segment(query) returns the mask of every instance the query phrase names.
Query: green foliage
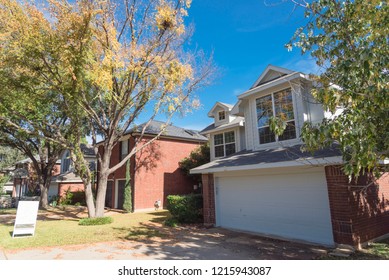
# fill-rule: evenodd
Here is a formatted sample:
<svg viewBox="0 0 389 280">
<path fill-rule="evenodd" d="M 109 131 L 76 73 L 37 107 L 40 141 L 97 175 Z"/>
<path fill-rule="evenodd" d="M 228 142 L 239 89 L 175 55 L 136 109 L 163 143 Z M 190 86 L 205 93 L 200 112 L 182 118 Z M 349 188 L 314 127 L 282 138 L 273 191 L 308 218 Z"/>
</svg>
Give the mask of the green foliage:
<svg viewBox="0 0 389 280">
<path fill-rule="evenodd" d="M 59 204 L 63 206 L 67 205 L 71 205 L 72 204 L 72 200 L 74 195 L 73 192 L 70 191 L 70 188 L 68 188 L 65 193 L 65 196 L 60 199 L 60 203 Z"/>
<path fill-rule="evenodd" d="M 200 222 L 202 218 L 203 199 L 201 194 L 190 194 L 188 195 L 169 195 L 167 198 L 167 208 L 171 214 L 174 221 L 177 221 L 181 223 L 193 223 Z"/>
<path fill-rule="evenodd" d="M 306 6 L 306 17 L 310 19 L 307 25 L 297 31 L 291 42 L 286 46 L 290 49 L 293 45 L 299 47 L 303 53 L 310 53 L 322 71 L 320 75 L 311 77 L 320 87 L 313 89 L 312 93 L 317 100 L 323 104 L 324 109 L 335 114 L 338 108 L 343 108 L 343 111 L 317 125 L 308 124 L 303 127 L 302 136 L 307 150 L 313 150 L 328 146 L 335 141 L 339 144 L 345 161 L 344 170 L 347 175 L 357 175 L 365 170 L 374 171 L 379 176 L 380 166 L 380 161 L 389 157 L 389 49 L 388 35 L 389 31 L 389 10 L 387 1 L 371 0 L 372 1 L 359 0 L 351 1 L 317 0 Z"/>
<path fill-rule="evenodd" d="M 171 218 L 173 217 L 166 219 L 164 223 L 165 226 L 172 227 L 177 227 L 179 223 L 177 219 L 175 218 Z"/>
<path fill-rule="evenodd" d="M 16 162 L 20 160 L 24 157 L 22 153 L 18 150 L 17 149 L 5 146 L 0 146 L 0 170 L 2 170 L 4 168 L 10 167 L 14 166 Z"/>
<path fill-rule="evenodd" d="M 179 166 L 185 173 L 189 175 L 190 169 L 200 166 L 209 162 L 210 162 L 210 150 L 209 145 L 210 144 L 206 143 L 198 147 L 190 153 L 190 155 L 179 162 Z"/>
<path fill-rule="evenodd" d="M 130 167 L 130 160 L 128 160 L 126 164 L 126 179 L 124 192 L 124 196 L 123 209 L 127 212 L 131 212 L 133 211 L 132 206 L 132 195 L 131 186 Z"/>
<path fill-rule="evenodd" d="M 84 226 L 89 226 L 102 225 L 109 224 L 113 222 L 113 218 L 108 216 L 107 217 L 103 217 L 89 218 L 80 219 L 79 224 L 79 225 Z"/>
<path fill-rule="evenodd" d="M 10 176 L 6 175 L 2 176 L 0 176 L 0 194 L 1 196 L 4 192 L 4 186 L 11 178 Z"/>
<path fill-rule="evenodd" d="M 273 117 L 273 116 L 269 118 L 269 123 L 271 131 L 273 131 L 277 136 L 281 136 L 285 130 L 287 126 L 287 122 L 282 119 L 279 117 Z"/>
</svg>

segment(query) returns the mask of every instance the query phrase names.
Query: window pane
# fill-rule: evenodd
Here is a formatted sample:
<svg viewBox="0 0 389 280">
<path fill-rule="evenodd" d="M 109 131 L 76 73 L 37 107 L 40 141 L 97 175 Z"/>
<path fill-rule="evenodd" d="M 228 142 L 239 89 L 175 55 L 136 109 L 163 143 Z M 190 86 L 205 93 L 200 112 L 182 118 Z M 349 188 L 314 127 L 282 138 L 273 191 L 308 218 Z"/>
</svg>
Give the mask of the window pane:
<svg viewBox="0 0 389 280">
<path fill-rule="evenodd" d="M 120 154 L 121 158 L 120 157 L 121 161 L 124 157 L 128 155 L 128 140 L 123 140 L 125 141 L 121 141 L 121 146 L 120 144 L 121 150 L 121 156 Z"/>
<path fill-rule="evenodd" d="M 217 134 L 215 135 L 214 136 L 214 145 L 219 145 L 224 143 L 223 140 L 223 134 Z"/>
<path fill-rule="evenodd" d="M 279 141 L 280 141 L 291 139 L 295 139 L 296 137 L 296 135 L 295 122 L 293 121 L 287 123 L 287 126 L 284 132 L 280 137 L 279 135 Z"/>
<path fill-rule="evenodd" d="M 234 153 L 235 153 L 235 143 L 231 144 L 227 144 L 226 147 L 226 156 L 230 155 Z"/>
<path fill-rule="evenodd" d="M 294 119 L 293 108 L 293 103 L 291 91 L 290 89 L 279 92 L 275 93 L 274 92 L 275 112 L 276 116 L 281 118 L 285 121 Z"/>
<path fill-rule="evenodd" d="M 263 127 L 258 129 L 259 135 L 259 140 L 260 144 L 270 143 L 271 142 L 275 142 L 275 134 L 270 131 L 270 127 Z"/>
<path fill-rule="evenodd" d="M 225 143 L 234 143 L 235 141 L 234 133 L 233 131 L 231 132 L 226 132 L 225 135 Z"/>
<path fill-rule="evenodd" d="M 222 145 L 220 146 L 215 146 L 215 157 L 223 157 L 224 155 L 224 146 Z"/>
<path fill-rule="evenodd" d="M 269 123 L 269 118 L 274 115 L 273 114 L 272 103 L 272 99 L 271 95 L 267 95 L 269 96 L 262 97 L 256 100 L 257 106 L 256 104 L 257 111 L 257 115 L 258 127 L 262 127 L 268 125 Z"/>
<path fill-rule="evenodd" d="M 224 120 L 225 118 L 225 111 L 221 111 L 218 113 L 219 119 L 220 120 Z"/>
</svg>

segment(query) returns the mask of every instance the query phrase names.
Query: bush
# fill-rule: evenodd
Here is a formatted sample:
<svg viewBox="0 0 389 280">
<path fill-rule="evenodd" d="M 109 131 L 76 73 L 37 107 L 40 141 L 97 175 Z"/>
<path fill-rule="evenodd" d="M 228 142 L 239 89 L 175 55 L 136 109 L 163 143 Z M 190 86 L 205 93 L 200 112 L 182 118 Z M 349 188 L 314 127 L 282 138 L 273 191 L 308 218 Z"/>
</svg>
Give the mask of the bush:
<svg viewBox="0 0 389 280">
<path fill-rule="evenodd" d="M 70 190 L 70 189 L 69 187 L 67 191 L 66 189 L 65 196 L 63 196 L 60 200 L 59 204 L 63 206 L 67 205 L 71 205 L 72 204 L 72 200 L 74 195 Z"/>
<path fill-rule="evenodd" d="M 167 196 L 167 208 L 171 214 L 174 219 L 181 223 L 196 223 L 202 221 L 202 214 L 203 200 L 201 194 L 192 194 L 188 195 L 171 195 Z"/>
<path fill-rule="evenodd" d="M 113 222 L 113 218 L 111 217 L 99 217 L 95 218 L 84 218 L 79 221 L 79 225 L 86 226 L 100 225 L 109 224 Z"/>
<path fill-rule="evenodd" d="M 164 225 L 170 227 L 177 227 L 178 225 L 178 221 L 174 218 L 169 218 L 165 220 Z"/>
</svg>

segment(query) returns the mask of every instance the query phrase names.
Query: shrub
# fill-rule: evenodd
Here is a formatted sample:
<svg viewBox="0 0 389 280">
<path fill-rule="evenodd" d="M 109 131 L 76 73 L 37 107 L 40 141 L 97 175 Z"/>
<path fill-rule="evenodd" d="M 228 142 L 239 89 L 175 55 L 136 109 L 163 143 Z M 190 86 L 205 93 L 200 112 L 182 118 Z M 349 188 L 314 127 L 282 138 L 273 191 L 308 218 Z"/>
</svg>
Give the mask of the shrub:
<svg viewBox="0 0 389 280">
<path fill-rule="evenodd" d="M 169 195 L 167 198 L 167 208 L 171 214 L 174 219 L 181 223 L 193 223 L 200 222 L 202 218 L 202 207 L 203 202 L 201 194 L 191 194 L 189 195 Z"/>
<path fill-rule="evenodd" d="M 171 218 L 166 219 L 164 223 L 165 226 L 172 227 L 177 227 L 178 225 L 178 221 L 174 218 L 171 217 Z"/>
<path fill-rule="evenodd" d="M 60 199 L 60 203 L 59 204 L 64 206 L 65 205 L 71 205 L 72 201 L 72 199 L 74 195 L 70 190 L 70 188 L 68 188 L 65 193 L 65 196 Z"/>
<path fill-rule="evenodd" d="M 86 226 L 100 225 L 109 224 L 113 222 L 113 218 L 111 217 L 98 217 L 94 218 L 84 218 L 79 221 L 79 225 Z"/>
</svg>

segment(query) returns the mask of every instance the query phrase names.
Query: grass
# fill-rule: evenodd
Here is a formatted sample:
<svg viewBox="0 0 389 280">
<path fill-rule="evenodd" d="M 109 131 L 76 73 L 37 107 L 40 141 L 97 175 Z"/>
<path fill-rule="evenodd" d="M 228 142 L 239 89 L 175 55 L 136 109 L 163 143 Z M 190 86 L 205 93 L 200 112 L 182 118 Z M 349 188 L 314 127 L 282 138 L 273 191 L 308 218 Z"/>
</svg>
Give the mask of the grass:
<svg viewBox="0 0 389 280">
<path fill-rule="evenodd" d="M 108 224 L 112 223 L 113 221 L 112 217 L 107 216 L 109 217 L 105 217 L 89 218 L 84 218 L 79 221 L 79 225 L 88 226 L 92 226 Z"/>
<path fill-rule="evenodd" d="M 357 251 L 351 255 L 347 258 L 343 257 L 325 256 L 320 258 L 321 259 L 332 260 L 389 260 L 389 238 L 387 239 L 386 239 L 369 244 L 368 246 L 359 251 Z"/>
<path fill-rule="evenodd" d="M 155 236 L 161 236 L 160 232 L 147 225 L 148 222 L 163 223 L 169 216 L 168 211 L 163 211 L 143 213 L 120 213 L 110 214 L 113 218 L 113 222 L 109 224 L 94 226 L 79 226 L 79 219 L 76 215 L 72 214 L 65 219 L 61 215 L 63 211 L 56 209 L 54 215 L 46 217 L 45 220 L 38 220 L 34 237 L 12 238 L 13 224 L 13 220 L 5 224 L 0 223 L 0 247 L 4 249 L 15 249 L 43 247 L 82 244 L 133 239 L 138 237 L 147 238 Z M 39 215 L 46 214 L 41 209 Z M 0 221 L 4 214 L 0 213 Z"/>
</svg>

